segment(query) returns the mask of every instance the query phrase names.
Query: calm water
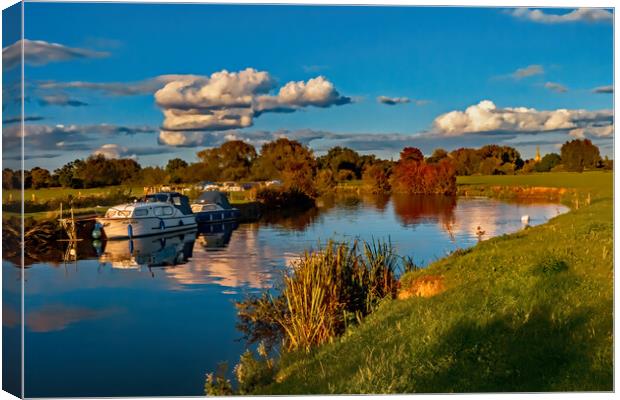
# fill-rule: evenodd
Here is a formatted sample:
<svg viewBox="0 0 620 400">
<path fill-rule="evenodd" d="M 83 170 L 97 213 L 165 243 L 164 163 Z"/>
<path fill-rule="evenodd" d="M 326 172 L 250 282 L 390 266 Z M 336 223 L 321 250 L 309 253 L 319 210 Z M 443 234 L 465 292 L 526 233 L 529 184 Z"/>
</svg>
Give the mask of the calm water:
<svg viewBox="0 0 620 400">
<path fill-rule="evenodd" d="M 329 238 L 346 239 L 390 238 L 400 255 L 411 255 L 420 264 L 426 264 L 456 249 L 474 245 L 478 239 L 475 232 L 479 225 L 486 233 L 484 238 L 522 229 L 521 215 L 529 214 L 533 226 L 566 211 L 562 205 L 505 203 L 487 199 L 455 199 L 424 197 L 382 199 L 369 197 L 364 199 L 352 198 L 323 202 L 320 208 L 293 217 L 237 226 L 214 226 L 211 232 L 135 240 L 106 243 L 100 250 L 100 255 L 68 264 L 33 264 L 26 270 L 25 365 L 26 396 L 33 397 L 143 395 L 203 395 L 204 373 L 216 369 L 218 362 L 227 361 L 232 368 L 245 347 L 237 330 L 233 301 L 272 285 L 280 270 L 303 251 Z M 3 279 L 19 279 L 18 270 L 4 260 Z"/>
</svg>

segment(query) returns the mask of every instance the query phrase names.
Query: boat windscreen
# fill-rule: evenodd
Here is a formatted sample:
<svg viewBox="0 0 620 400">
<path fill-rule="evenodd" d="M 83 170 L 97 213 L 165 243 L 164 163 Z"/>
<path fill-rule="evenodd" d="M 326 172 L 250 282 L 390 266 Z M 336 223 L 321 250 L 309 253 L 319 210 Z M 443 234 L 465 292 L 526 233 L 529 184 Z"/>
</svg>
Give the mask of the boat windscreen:
<svg viewBox="0 0 620 400">
<path fill-rule="evenodd" d="M 227 209 L 231 209 L 232 207 L 230 204 L 226 195 L 221 192 L 217 191 L 208 191 L 201 194 L 199 198 L 197 199 L 197 203 L 214 204 L 219 204 L 222 208 Z"/>
</svg>

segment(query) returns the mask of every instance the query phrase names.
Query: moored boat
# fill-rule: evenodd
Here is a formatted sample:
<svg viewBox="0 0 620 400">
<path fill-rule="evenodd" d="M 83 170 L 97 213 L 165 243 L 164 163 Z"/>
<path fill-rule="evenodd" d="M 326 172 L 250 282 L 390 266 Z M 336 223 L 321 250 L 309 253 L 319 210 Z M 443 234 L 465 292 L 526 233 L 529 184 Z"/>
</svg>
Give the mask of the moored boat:
<svg viewBox="0 0 620 400">
<path fill-rule="evenodd" d="M 240 215 L 239 209 L 232 207 L 227 198 L 222 192 L 216 191 L 208 191 L 201 194 L 201 196 L 190 206 L 196 217 L 196 221 L 199 223 L 208 223 L 230 221 L 236 221 Z"/>
<path fill-rule="evenodd" d="M 148 195 L 140 201 L 118 205 L 110 208 L 103 217 L 96 219 L 107 239 L 121 239 L 139 237 L 195 229 L 197 225 L 195 216 L 192 211 L 187 197 L 177 192 L 161 192 Z"/>
</svg>

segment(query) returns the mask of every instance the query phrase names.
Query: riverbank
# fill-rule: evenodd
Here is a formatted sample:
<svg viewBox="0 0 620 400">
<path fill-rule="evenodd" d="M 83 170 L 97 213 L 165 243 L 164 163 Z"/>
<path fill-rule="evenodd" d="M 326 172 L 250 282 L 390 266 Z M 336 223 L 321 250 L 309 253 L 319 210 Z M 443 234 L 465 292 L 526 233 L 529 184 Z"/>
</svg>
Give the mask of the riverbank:
<svg viewBox="0 0 620 400">
<path fill-rule="evenodd" d="M 386 301 L 379 309 L 332 343 L 318 347 L 308 354 L 301 352 L 283 354 L 277 362 L 274 382 L 254 389 L 256 394 L 387 393 L 402 393 L 613 390 L 613 174 L 595 172 L 582 174 L 556 173 L 517 176 L 459 177 L 461 187 L 502 187 L 505 193 L 525 187 L 548 187 L 563 188 L 581 200 L 562 199 L 573 208 L 571 212 L 552 219 L 547 224 L 484 241 L 471 249 L 459 251 L 401 279 L 401 300 Z M 419 290 L 432 281 L 439 290 Z"/>
</svg>

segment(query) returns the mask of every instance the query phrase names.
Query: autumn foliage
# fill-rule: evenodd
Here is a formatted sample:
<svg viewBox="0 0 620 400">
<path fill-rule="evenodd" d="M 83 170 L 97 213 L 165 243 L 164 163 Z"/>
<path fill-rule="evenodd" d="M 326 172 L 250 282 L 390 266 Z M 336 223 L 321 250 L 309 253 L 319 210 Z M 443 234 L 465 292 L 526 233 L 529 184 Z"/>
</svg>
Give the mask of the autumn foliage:
<svg viewBox="0 0 620 400">
<path fill-rule="evenodd" d="M 435 194 L 454 195 L 456 192 L 456 171 L 449 159 L 443 159 L 437 163 L 431 164 L 426 163 L 423 158 L 419 156 L 421 153 L 418 149 L 409 147 L 402 150 L 400 159 L 394 166 L 392 170 L 391 183 L 392 191 L 397 193 L 418 194 Z"/>
</svg>

